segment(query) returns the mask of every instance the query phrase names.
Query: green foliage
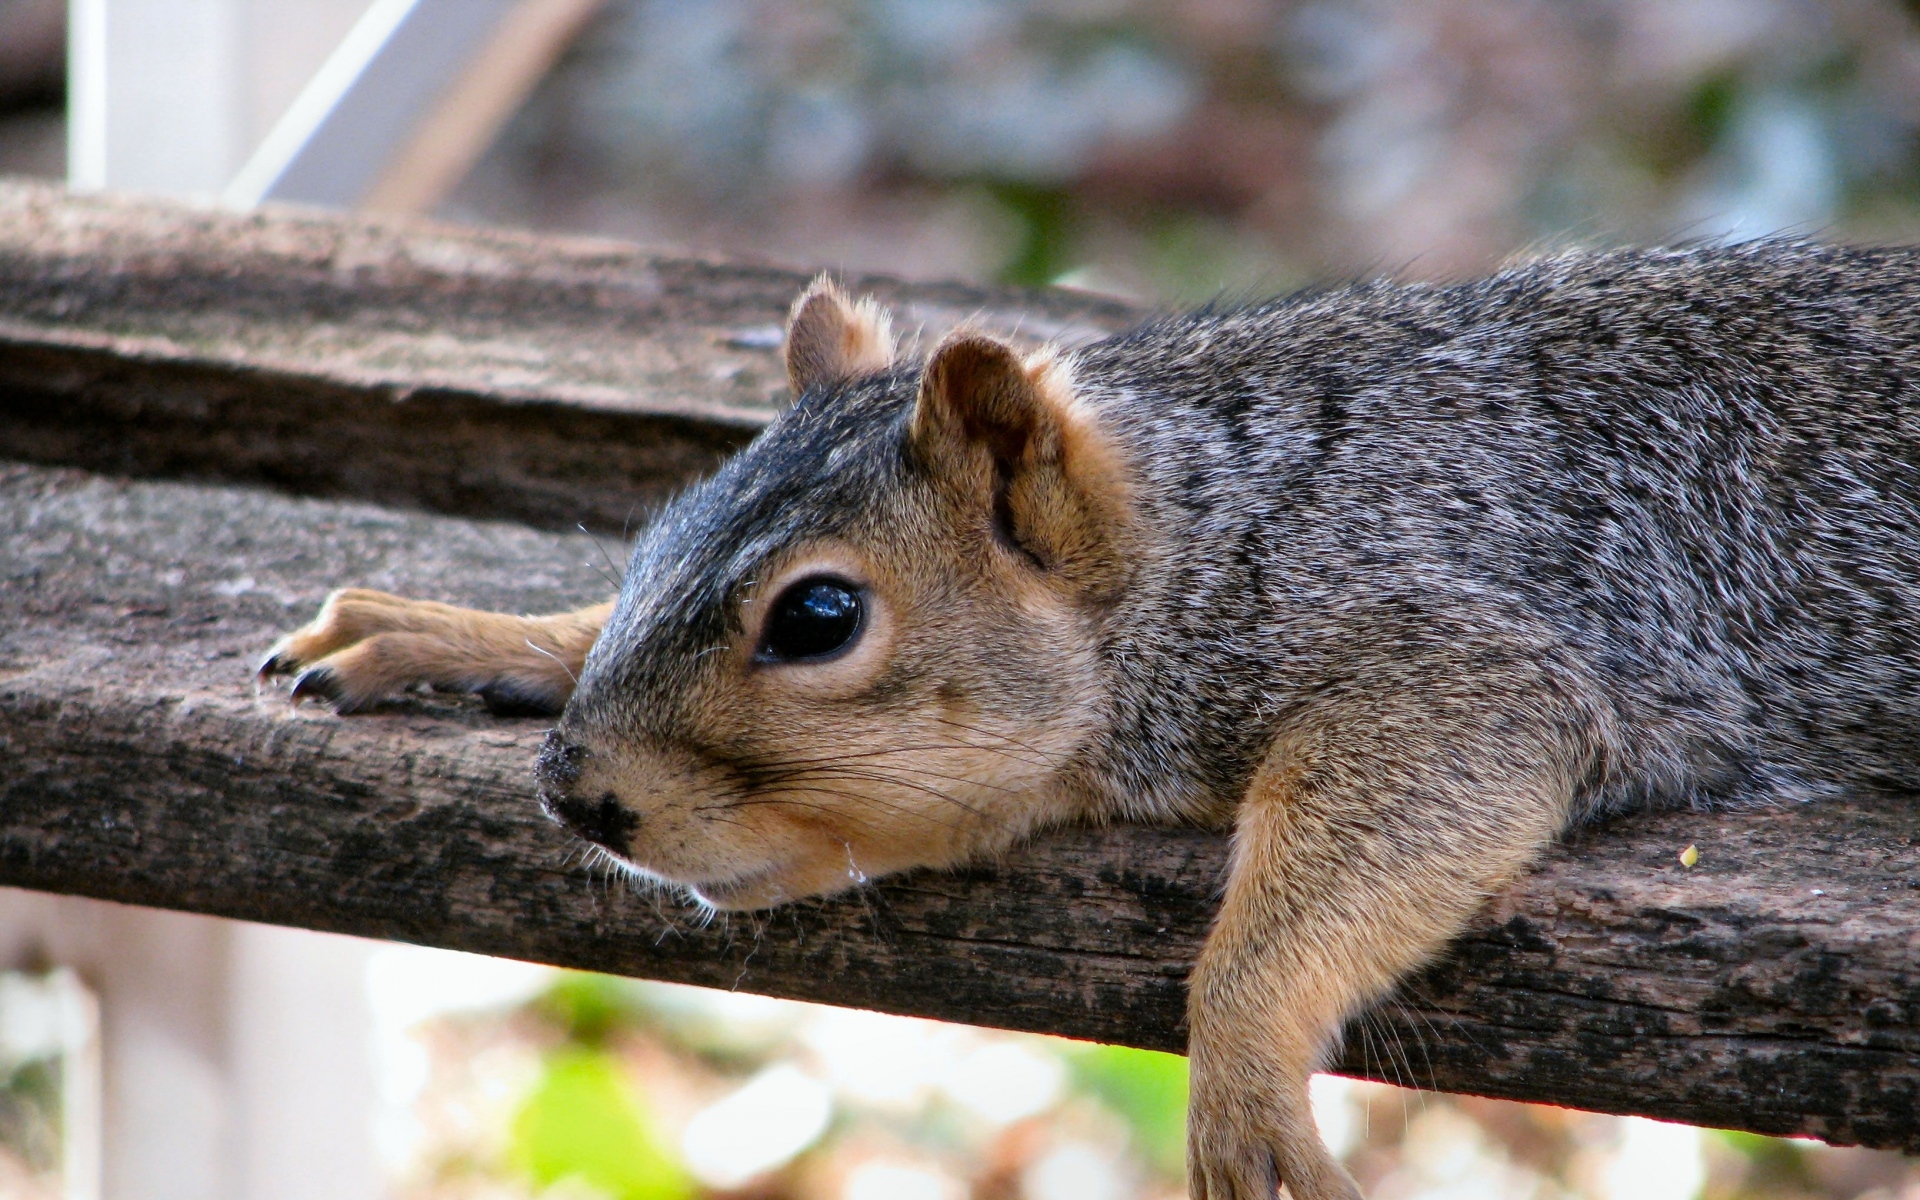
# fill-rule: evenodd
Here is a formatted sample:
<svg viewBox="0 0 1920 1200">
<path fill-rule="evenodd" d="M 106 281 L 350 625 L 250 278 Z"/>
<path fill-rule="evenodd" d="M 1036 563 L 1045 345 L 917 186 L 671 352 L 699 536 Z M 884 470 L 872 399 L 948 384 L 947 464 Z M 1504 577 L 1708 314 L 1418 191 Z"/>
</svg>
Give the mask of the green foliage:
<svg viewBox="0 0 1920 1200">
<path fill-rule="evenodd" d="M 37 1058 L 16 1064 L 0 1084 L 0 1146 L 12 1151 L 32 1170 L 43 1172 L 56 1170 L 60 1164 L 61 1127 L 61 1084 L 59 1059 Z"/>
<path fill-rule="evenodd" d="M 569 1178 L 586 1184 L 614 1200 L 686 1200 L 694 1194 L 693 1184 L 676 1159 L 665 1148 L 633 1096 L 616 1061 L 602 1051 L 571 1046 L 556 1053 L 547 1063 L 544 1073 L 515 1116 L 511 1131 L 511 1154 L 516 1165 L 542 1188 Z"/>
<path fill-rule="evenodd" d="M 567 972 L 538 1000 L 541 1013 L 562 1028 L 570 1041 L 587 1045 L 599 1045 L 615 1032 L 644 1022 L 630 982 L 613 976 L 583 972 Z"/>
<path fill-rule="evenodd" d="M 1129 1121 L 1137 1149 L 1160 1170 L 1177 1178 L 1184 1172 L 1185 1122 L 1189 1093 L 1188 1063 L 1182 1056 L 1115 1046 L 1092 1046 L 1069 1055 L 1068 1061 L 1077 1084 Z"/>
<path fill-rule="evenodd" d="M 1715 1130 L 1710 1135 L 1745 1161 L 1743 1188 L 1768 1193 L 1779 1191 L 1818 1191 L 1810 1173 L 1802 1145 L 1791 1140 L 1732 1130 Z"/>
<path fill-rule="evenodd" d="M 1307 278 L 1293 274 L 1271 248 L 1216 216 L 1164 209 L 1141 222 L 1146 235 L 1140 266 L 1153 291 L 1180 305 L 1199 305 L 1223 300 L 1232 303 L 1278 295 L 1309 283 Z"/>
<path fill-rule="evenodd" d="M 1730 125 L 1739 100 L 1740 79 L 1730 72 L 1720 71 L 1700 77 L 1686 98 L 1683 114 L 1690 133 L 1700 146 L 1710 146 L 1721 141 Z"/>
<path fill-rule="evenodd" d="M 1052 283 L 1073 268 L 1077 237 L 1077 222 L 1069 194 L 1061 188 L 999 181 L 988 186 L 989 193 L 1016 219 L 1019 234 L 1010 259 L 999 268 L 1000 281 L 1023 286 L 1042 287 Z"/>
</svg>

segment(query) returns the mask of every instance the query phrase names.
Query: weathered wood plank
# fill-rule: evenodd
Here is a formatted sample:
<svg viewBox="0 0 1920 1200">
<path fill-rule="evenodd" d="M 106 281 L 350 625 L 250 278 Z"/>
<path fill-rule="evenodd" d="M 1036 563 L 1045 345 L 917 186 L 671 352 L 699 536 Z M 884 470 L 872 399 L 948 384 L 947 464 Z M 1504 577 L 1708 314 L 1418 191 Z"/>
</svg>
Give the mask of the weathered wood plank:
<svg viewBox="0 0 1920 1200">
<path fill-rule="evenodd" d="M 1175 1049 L 1182 1045 L 1181 983 L 1205 929 L 1225 857 L 1222 838 L 1198 831 L 1123 829 L 1056 835 L 989 868 L 891 881 L 853 897 L 700 928 L 689 913 L 585 871 L 563 834 L 535 813 L 526 774 L 540 723 L 492 720 L 464 701 L 423 695 L 361 719 L 292 709 L 249 683 L 251 657 L 337 583 L 352 581 L 465 603 L 534 608 L 580 601 L 604 591 L 587 538 L 228 488 L 108 480 L 71 471 L 10 467 L 0 479 L 0 882 L 776 994 Z M 1495 902 L 1450 956 L 1351 1032 L 1344 1070 L 1444 1088 L 1920 1151 L 1920 814 L 1911 802 L 1859 801 L 1789 810 L 1624 820 L 1553 852 L 1538 872 Z M 1689 842 L 1703 853 L 1691 872 L 1674 857 Z"/>
<path fill-rule="evenodd" d="M 284 211 L 249 216 L 104 197 L 69 197 L 47 185 L 0 183 L 0 457 L 139 475 L 256 483 L 304 494 L 347 496 L 570 529 L 578 522 L 613 530 L 750 438 L 785 393 L 776 350 L 784 313 L 808 276 L 767 265 L 670 257 L 623 244 Z M 1094 295 L 910 284 L 884 277 L 855 277 L 850 283 L 889 302 L 903 331 L 934 334 L 964 320 L 1037 338 L 1083 339 L 1130 323 L 1138 310 Z"/>
</svg>

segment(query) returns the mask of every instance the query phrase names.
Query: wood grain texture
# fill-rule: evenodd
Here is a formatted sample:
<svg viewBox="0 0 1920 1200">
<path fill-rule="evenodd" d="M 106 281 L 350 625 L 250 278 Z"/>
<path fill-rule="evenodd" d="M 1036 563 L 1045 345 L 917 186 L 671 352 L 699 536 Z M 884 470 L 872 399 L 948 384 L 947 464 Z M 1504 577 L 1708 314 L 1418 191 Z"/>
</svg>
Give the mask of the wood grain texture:
<svg viewBox="0 0 1920 1200">
<path fill-rule="evenodd" d="M 838 900 L 701 926 L 693 914 L 585 869 L 577 846 L 535 812 L 527 772 L 541 723 L 493 720 L 465 701 L 422 694 L 353 720 L 287 706 L 279 692 L 255 693 L 251 658 L 338 583 L 354 582 L 463 603 L 535 610 L 585 601 L 606 591 L 588 538 L 234 488 L 106 479 L 78 472 L 14 466 L 0 478 L 0 883 L 465 949 L 603 970 L 1169 1049 L 1182 1047 L 1182 982 L 1205 930 L 1224 863 L 1224 839 L 1203 831 L 1127 829 L 1062 833 L 971 872 L 911 875 Z M 1796 809 L 1625 819 L 1554 850 L 1536 873 L 1496 901 L 1447 957 L 1350 1030 L 1342 1070 L 1426 1086 L 1920 1151 L 1920 812 L 1911 801 L 1863 799 Z M 1690 871 L 1675 856 L 1690 842 L 1702 852 Z"/>
<path fill-rule="evenodd" d="M 277 210 L 247 216 L 149 201 L 68 196 L 55 187 L 0 182 L 0 457 L 130 474 L 255 483 L 303 494 L 344 496 L 569 529 L 578 522 L 615 531 L 751 437 L 786 395 L 777 349 L 786 309 L 810 276 L 771 265 L 673 257 L 617 243 Z M 1027 339 L 1081 340 L 1131 324 L 1139 310 L 1089 293 L 976 288 L 853 275 L 847 283 L 888 303 L 901 330 L 926 339 L 966 320 Z"/>
</svg>

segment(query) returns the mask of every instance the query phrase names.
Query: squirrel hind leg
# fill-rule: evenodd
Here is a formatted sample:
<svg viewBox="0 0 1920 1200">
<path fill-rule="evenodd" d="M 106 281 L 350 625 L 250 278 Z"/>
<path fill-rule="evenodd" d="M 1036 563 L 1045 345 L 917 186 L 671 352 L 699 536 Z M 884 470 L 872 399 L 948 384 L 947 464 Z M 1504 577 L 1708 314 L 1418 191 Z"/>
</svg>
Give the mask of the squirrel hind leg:
<svg viewBox="0 0 1920 1200">
<path fill-rule="evenodd" d="M 386 697 L 418 683 L 441 690 L 477 694 L 496 716 L 528 716 L 557 714 L 571 695 L 585 659 L 612 605 L 604 604 L 570 613 L 531 617 L 488 612 L 356 589 L 332 593 L 313 622 L 279 640 L 260 665 L 259 677 L 293 674 L 292 700 L 321 699 L 343 714 L 365 710 Z"/>
</svg>

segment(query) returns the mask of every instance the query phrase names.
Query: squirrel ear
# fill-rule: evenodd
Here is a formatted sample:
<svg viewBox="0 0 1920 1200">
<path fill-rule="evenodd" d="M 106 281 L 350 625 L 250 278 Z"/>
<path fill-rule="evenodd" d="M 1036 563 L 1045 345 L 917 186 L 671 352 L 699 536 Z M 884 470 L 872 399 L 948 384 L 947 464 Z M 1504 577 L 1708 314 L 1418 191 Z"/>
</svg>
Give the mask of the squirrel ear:
<svg viewBox="0 0 1920 1200">
<path fill-rule="evenodd" d="M 871 297 L 853 301 L 824 273 L 797 298 L 790 312 L 785 345 L 785 361 L 792 392 L 797 396 L 807 390 L 886 370 L 893 363 L 894 347 L 889 317 Z"/>
<path fill-rule="evenodd" d="M 985 446 L 997 460 L 1009 464 L 1051 456 L 1058 436 L 1047 401 L 1013 348 L 984 334 L 962 330 L 950 335 L 936 347 L 924 371 L 913 417 L 912 437 L 932 459 L 975 443 Z"/>
<path fill-rule="evenodd" d="M 996 537 L 1039 569 L 1095 586 L 1118 579 L 1125 560 L 1118 552 L 1129 512 L 1127 471 L 1093 417 L 1074 400 L 1069 364 L 1051 349 L 1023 359 L 1010 346 L 978 332 L 960 330 L 938 345 L 924 371 L 908 435 L 916 459 L 965 504 L 989 509 Z"/>
</svg>

